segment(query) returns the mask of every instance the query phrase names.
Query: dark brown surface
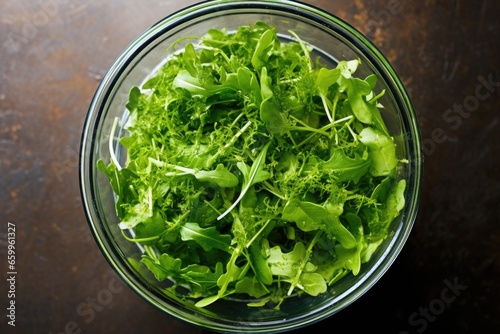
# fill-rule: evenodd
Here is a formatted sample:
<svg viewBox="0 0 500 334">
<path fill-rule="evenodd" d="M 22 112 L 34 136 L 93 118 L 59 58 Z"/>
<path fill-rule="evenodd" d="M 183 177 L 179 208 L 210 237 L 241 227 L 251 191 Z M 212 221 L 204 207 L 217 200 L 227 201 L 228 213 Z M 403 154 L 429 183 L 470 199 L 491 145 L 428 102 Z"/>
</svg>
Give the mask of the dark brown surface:
<svg viewBox="0 0 500 334">
<path fill-rule="evenodd" d="M 150 306 L 120 282 L 98 249 L 87 225 L 80 198 L 77 163 L 82 127 L 89 104 L 100 79 L 122 49 L 142 31 L 161 18 L 195 1 L 98 1 L 70 2 L 65 0 L 35 1 L 21 0 L 2 2 L 0 13 L 0 255 L 2 275 L 0 301 L 2 333 L 207 333 L 173 319 Z M 406 247 L 385 276 L 365 295 L 344 311 L 306 330 L 328 328 L 331 332 L 342 329 L 354 333 L 372 330 L 385 333 L 491 333 L 500 331 L 500 295 L 498 285 L 500 274 L 500 159 L 500 66 L 500 1 L 378 0 L 312 0 L 307 2 L 330 11 L 368 35 L 390 60 L 406 85 L 416 109 L 426 146 L 424 191 L 419 215 Z M 7 222 L 16 224 L 16 327 L 7 326 L 6 310 L 8 303 L 6 284 L 7 260 Z M 494 82 L 485 88 L 481 78 Z M 449 284 L 460 285 L 454 294 Z"/>
</svg>

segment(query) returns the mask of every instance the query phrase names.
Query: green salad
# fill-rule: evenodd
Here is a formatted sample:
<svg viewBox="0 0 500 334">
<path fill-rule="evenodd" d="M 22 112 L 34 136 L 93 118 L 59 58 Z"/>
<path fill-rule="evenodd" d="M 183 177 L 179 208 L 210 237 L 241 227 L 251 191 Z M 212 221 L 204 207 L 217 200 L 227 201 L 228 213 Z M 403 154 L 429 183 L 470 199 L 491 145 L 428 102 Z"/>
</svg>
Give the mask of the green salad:
<svg viewBox="0 0 500 334">
<path fill-rule="evenodd" d="M 110 163 L 99 161 L 98 168 L 107 175 L 116 197 L 116 210 L 124 238 L 140 245 L 144 251 L 141 262 L 160 281 L 172 282 L 168 289 L 172 294 L 182 287 L 190 291 L 181 297 L 202 308 L 228 296 L 247 300 L 249 306 L 280 305 L 287 297 L 305 294 L 316 296 L 326 292 L 328 287 L 347 275 L 357 275 L 389 233 L 389 228 L 404 206 L 405 181 L 397 178 L 396 172 L 399 165 L 394 144 L 381 115 L 383 108 L 379 101 L 384 92 L 375 92 L 377 78 L 373 75 L 363 79 L 355 76 L 356 69 L 362 65 L 359 60 L 340 61 L 333 69 L 311 56 L 312 48 L 291 31 L 292 42 L 280 39 L 274 27 L 260 21 L 231 32 L 213 29 L 201 37 L 188 36 L 174 44 L 181 49 L 172 54 L 157 72 L 140 87 L 131 87 L 128 104 L 127 135 L 119 140 L 126 152 L 126 163 L 120 164 L 113 147 L 115 126 L 110 136 Z"/>
</svg>

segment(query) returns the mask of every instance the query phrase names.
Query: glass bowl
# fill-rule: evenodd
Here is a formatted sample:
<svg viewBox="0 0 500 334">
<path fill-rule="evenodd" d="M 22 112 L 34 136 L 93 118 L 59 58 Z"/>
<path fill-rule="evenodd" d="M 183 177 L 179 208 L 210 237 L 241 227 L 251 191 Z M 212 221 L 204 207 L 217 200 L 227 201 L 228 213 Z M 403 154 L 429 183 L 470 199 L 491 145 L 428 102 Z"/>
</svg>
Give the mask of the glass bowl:
<svg viewBox="0 0 500 334">
<path fill-rule="evenodd" d="M 81 194 L 90 227 L 99 247 L 112 267 L 127 284 L 146 301 L 175 318 L 200 327 L 219 332 L 249 332 L 256 333 L 288 331 L 317 322 L 338 312 L 358 299 L 380 279 L 399 254 L 410 233 L 417 213 L 422 181 L 422 164 L 421 139 L 413 107 L 400 79 L 388 61 L 370 41 L 348 24 L 331 14 L 309 5 L 294 1 L 228 1 L 220 0 L 200 3 L 170 15 L 147 30 L 127 47 L 116 60 L 102 80 L 91 103 L 84 127 L 81 146 L 80 169 Z M 275 26 L 279 35 L 287 40 L 291 29 L 320 56 L 334 64 L 343 60 L 360 59 L 363 66 L 358 69 L 357 75 L 364 78 L 371 74 L 378 76 L 378 88 L 386 92 L 380 101 L 384 106 L 383 118 L 394 141 L 398 159 L 405 162 L 398 168 L 398 178 L 406 180 L 405 205 L 399 216 L 392 222 L 389 235 L 355 277 L 350 273 L 328 288 L 327 292 L 314 297 L 306 295 L 289 298 L 277 309 L 270 307 L 256 308 L 248 307 L 245 301 L 221 300 L 202 309 L 182 302 L 178 297 L 164 292 L 164 288 L 140 263 L 142 250 L 123 237 L 115 209 L 115 197 L 108 178 L 97 167 L 97 160 L 110 161 L 110 145 L 113 145 L 119 159 L 124 160 L 126 155 L 116 139 L 125 135 L 124 125 L 128 116 L 126 105 L 131 87 L 142 85 L 165 61 L 168 47 L 179 38 L 192 35 L 203 36 L 210 28 L 234 30 L 241 25 L 250 24 L 261 21 Z"/>
</svg>

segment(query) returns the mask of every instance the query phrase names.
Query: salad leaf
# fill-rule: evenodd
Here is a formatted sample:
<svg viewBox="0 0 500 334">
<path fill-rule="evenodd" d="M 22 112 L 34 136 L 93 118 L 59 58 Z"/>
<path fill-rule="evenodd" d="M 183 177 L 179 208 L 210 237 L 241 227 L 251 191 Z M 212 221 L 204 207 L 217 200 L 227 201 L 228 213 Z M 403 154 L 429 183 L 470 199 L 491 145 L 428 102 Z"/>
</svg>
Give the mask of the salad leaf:
<svg viewBox="0 0 500 334">
<path fill-rule="evenodd" d="M 271 143 L 267 143 L 263 148 L 253 163 L 251 168 L 249 170 L 244 163 L 238 161 L 237 165 L 243 174 L 244 180 L 241 191 L 239 196 L 233 204 L 223 213 L 218 217 L 219 220 L 229 213 L 241 200 L 253 184 L 263 181 L 269 177 L 269 173 L 262 170 L 268 148 Z"/>
<path fill-rule="evenodd" d="M 372 160 L 369 171 L 374 176 L 384 176 L 390 174 L 398 164 L 395 152 L 395 146 L 393 140 L 384 134 L 375 129 L 370 127 L 366 127 L 359 133 L 359 140 L 368 147 L 369 153 Z"/>
<path fill-rule="evenodd" d="M 263 284 L 268 285 L 272 284 L 273 280 L 272 272 L 267 262 L 267 259 L 265 258 L 257 244 L 253 243 L 250 246 L 251 262 L 253 266 L 256 270 L 255 271 L 256 278 Z"/>
<path fill-rule="evenodd" d="M 324 279 L 320 274 L 316 273 L 303 273 L 300 278 L 301 284 L 305 292 L 312 296 L 316 296 L 323 293 L 327 291 L 327 285 Z"/>
<path fill-rule="evenodd" d="M 223 250 L 229 253 L 230 247 L 231 236 L 227 235 L 222 235 L 213 227 L 203 229 L 196 223 L 185 223 L 182 227 L 180 234 L 183 241 L 193 240 L 201 246 L 205 251 L 209 251 L 215 248 Z"/>
<path fill-rule="evenodd" d="M 333 119 L 330 111 L 335 107 L 329 105 L 327 97 L 330 87 L 335 84 L 338 80 L 341 72 L 339 68 L 331 69 L 321 68 L 318 73 L 318 76 L 316 80 L 316 84 L 327 116 L 332 123 Z"/>
<path fill-rule="evenodd" d="M 347 275 L 359 275 L 386 238 L 390 237 L 391 226 L 404 208 L 406 182 L 397 175 L 399 162 L 393 140 L 384 122 L 383 90 L 378 91 L 377 76 L 371 75 L 362 80 L 355 73 L 363 64 L 357 59 L 330 64 L 315 55 L 314 48 L 290 30 L 290 41 L 278 35 L 275 28 L 261 21 L 241 26 L 235 31 L 210 29 L 205 36 L 190 37 L 184 48 L 167 56 L 167 62 L 140 87 L 131 87 L 126 107 L 129 113 L 126 125 L 127 135 L 119 139 L 119 147 L 115 148 L 117 120 L 110 134 L 110 162 L 98 161 L 96 166 L 108 180 L 116 199 L 115 207 L 124 238 L 144 250 L 141 262 L 133 265 L 148 271 L 160 282 L 167 282 L 172 286 L 164 290 L 167 296 L 192 307 L 205 308 L 227 297 L 247 300 L 250 307 L 269 307 L 276 309 L 288 298 L 302 294 L 313 296 L 322 294 Z M 188 292 L 178 295 L 179 287 Z"/>
<path fill-rule="evenodd" d="M 275 41 L 276 35 L 274 30 L 268 28 L 262 35 L 258 41 L 251 59 L 252 66 L 256 70 L 263 68 L 263 65 L 267 63 L 268 55 Z"/>
<path fill-rule="evenodd" d="M 222 164 L 218 164 L 215 170 L 209 171 L 193 169 L 183 167 L 179 166 L 171 166 L 182 173 L 172 172 L 166 173 L 167 176 L 180 176 L 190 174 L 200 181 L 205 182 L 209 182 L 215 184 L 220 187 L 233 187 L 238 185 L 239 181 L 237 177 L 226 169 Z"/>
<path fill-rule="evenodd" d="M 267 68 L 263 66 L 261 73 L 261 91 L 262 101 L 260 107 L 260 117 L 266 125 L 269 132 L 276 134 L 281 132 L 286 125 L 285 116 L 280 110 L 277 105 L 274 99 L 274 94 L 271 88 L 272 83 L 270 78 L 267 73 Z"/>
<path fill-rule="evenodd" d="M 235 293 L 240 294 L 244 294 L 248 295 L 252 297 L 259 298 L 268 294 L 269 290 L 262 286 L 261 282 L 254 278 L 256 277 L 245 276 L 235 284 Z"/>
<path fill-rule="evenodd" d="M 351 181 L 358 183 L 361 178 L 366 174 L 372 163 L 372 159 L 366 150 L 364 151 L 362 155 L 356 154 L 354 158 L 348 157 L 342 149 L 338 148 L 333 151 L 328 161 L 320 163 L 319 168 L 336 176 L 339 182 Z"/>
<path fill-rule="evenodd" d="M 297 272 L 297 264 L 302 262 L 306 254 L 306 249 L 305 245 L 301 242 L 297 242 L 294 247 L 293 250 L 287 253 L 283 253 L 280 246 L 276 246 L 270 249 L 270 255 L 268 261 L 272 274 L 278 276 L 282 276 L 288 278 L 292 278 L 296 276 Z"/>
</svg>

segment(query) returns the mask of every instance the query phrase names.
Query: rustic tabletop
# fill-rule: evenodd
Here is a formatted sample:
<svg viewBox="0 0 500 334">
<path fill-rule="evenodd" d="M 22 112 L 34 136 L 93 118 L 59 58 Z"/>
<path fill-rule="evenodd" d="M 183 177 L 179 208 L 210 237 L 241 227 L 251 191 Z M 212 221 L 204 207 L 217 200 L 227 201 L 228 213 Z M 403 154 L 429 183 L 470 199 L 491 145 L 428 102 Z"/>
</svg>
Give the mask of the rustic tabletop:
<svg viewBox="0 0 500 334">
<path fill-rule="evenodd" d="M 144 301 L 121 281 L 109 266 L 93 239 L 82 207 L 78 179 L 78 155 L 83 125 L 92 96 L 107 69 L 125 46 L 157 20 L 197 1 L 173 1 L 90 0 L 74 2 L 59 0 L 37 1 L 2 1 L 0 15 L 0 265 L 2 272 L 0 297 L 1 333 L 207 333 L 163 314 Z M 346 21 L 368 36 L 390 60 L 404 82 L 413 101 L 424 140 L 425 176 L 420 212 L 406 246 L 391 268 L 373 288 L 348 308 L 303 332 L 323 327 L 359 333 L 371 330 L 386 333 L 489 333 L 500 331 L 500 294 L 498 284 L 500 273 L 500 143 L 500 19 L 500 2 L 485 0 L 354 0 L 310 0 L 305 2 L 326 10 Z M 15 267 L 9 268 L 8 255 L 14 255 Z M 15 254 L 8 251 L 15 242 Z"/>
</svg>

